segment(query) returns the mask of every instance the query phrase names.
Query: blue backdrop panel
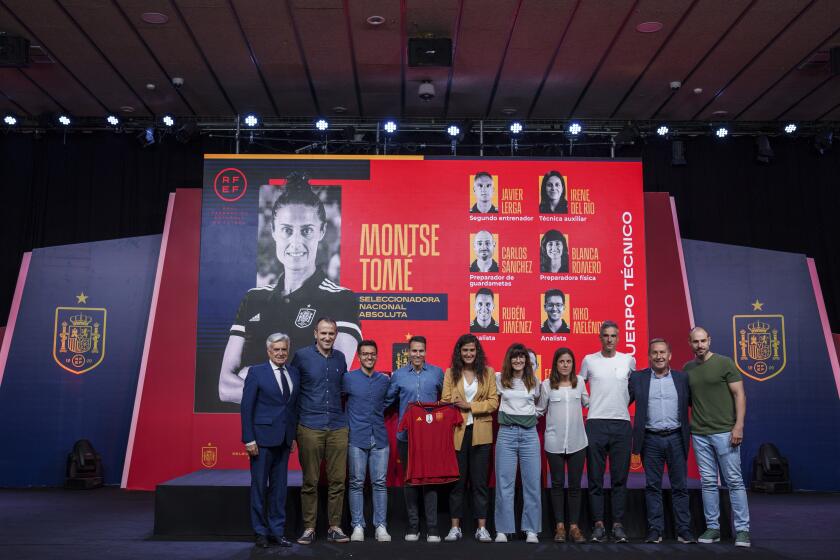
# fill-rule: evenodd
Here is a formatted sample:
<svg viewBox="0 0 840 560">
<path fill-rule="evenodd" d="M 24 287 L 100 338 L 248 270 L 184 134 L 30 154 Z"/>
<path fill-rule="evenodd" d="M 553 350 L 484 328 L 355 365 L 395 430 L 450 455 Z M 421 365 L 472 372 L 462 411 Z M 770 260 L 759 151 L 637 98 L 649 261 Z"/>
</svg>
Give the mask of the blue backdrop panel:
<svg viewBox="0 0 840 560">
<path fill-rule="evenodd" d="M 117 484 L 121 477 L 158 258 L 161 236 L 156 235 L 83 244 L 37 249 L 33 252 L 0 393 L 0 486 L 21 486 L 60 485 L 64 482 L 66 458 L 76 440 L 89 439 L 102 457 L 106 483 Z"/>
<path fill-rule="evenodd" d="M 840 490 L 837 466 L 840 455 L 840 404 L 805 255 L 695 241 L 683 240 L 687 274 L 696 323 L 707 328 L 712 338 L 712 351 L 731 357 L 743 372 L 747 399 L 747 413 L 742 458 L 745 475 L 750 479 L 752 462 L 761 443 L 772 441 L 790 461 L 792 482 L 797 489 L 820 490 Z"/>
</svg>

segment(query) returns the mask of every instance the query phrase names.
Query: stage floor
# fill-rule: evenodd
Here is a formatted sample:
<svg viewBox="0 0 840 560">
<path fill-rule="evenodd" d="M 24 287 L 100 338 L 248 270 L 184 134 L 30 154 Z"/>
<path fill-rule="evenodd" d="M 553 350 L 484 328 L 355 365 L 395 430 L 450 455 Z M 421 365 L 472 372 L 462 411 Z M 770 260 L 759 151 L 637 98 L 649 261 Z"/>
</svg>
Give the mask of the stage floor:
<svg viewBox="0 0 840 560">
<path fill-rule="evenodd" d="M 474 559 L 477 554 L 492 553 L 494 558 L 556 558 L 559 553 L 565 558 L 595 559 L 668 555 L 683 558 L 741 558 L 745 554 L 751 558 L 790 558 L 819 559 L 832 557 L 840 548 L 840 494 L 822 494 L 806 493 L 787 495 L 750 494 L 753 545 L 752 549 L 737 549 L 730 543 L 711 545 L 680 545 L 672 542 L 660 545 L 633 543 L 625 545 L 554 545 L 546 531 L 539 546 L 520 542 L 481 545 L 468 540 L 454 544 L 404 543 L 399 534 L 393 543 L 385 544 L 372 542 L 331 545 L 322 540 L 310 547 L 255 549 L 249 540 L 197 541 L 153 540 L 154 492 L 126 492 L 112 487 L 89 491 L 68 491 L 57 489 L 0 490 L 0 559 L 59 558 L 66 560 L 97 558 L 120 559 L 138 558 L 185 559 L 238 559 L 280 557 L 355 558 L 394 560 Z"/>
</svg>

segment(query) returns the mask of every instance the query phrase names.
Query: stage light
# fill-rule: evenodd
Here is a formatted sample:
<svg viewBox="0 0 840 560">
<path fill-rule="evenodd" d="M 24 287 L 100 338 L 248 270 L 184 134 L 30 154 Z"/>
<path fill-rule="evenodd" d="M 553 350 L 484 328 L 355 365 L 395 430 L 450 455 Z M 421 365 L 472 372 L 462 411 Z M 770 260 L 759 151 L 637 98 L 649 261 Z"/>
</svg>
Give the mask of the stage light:
<svg viewBox="0 0 840 560">
<path fill-rule="evenodd" d="M 523 125 L 519 122 L 515 122 L 511 123 L 509 128 L 511 133 L 512 134 L 516 135 L 520 134 L 523 130 Z"/>
<path fill-rule="evenodd" d="M 175 123 L 175 119 L 170 115 L 167 114 L 162 117 L 161 121 L 164 126 L 168 128 L 169 128 L 173 127 Z"/>
<path fill-rule="evenodd" d="M 714 130 L 714 134 L 717 138 L 722 139 L 727 137 L 728 136 L 730 132 L 728 128 L 724 126 L 719 126 Z"/>
<path fill-rule="evenodd" d="M 820 155 L 822 155 L 829 150 L 832 144 L 833 140 L 833 131 L 826 129 L 824 129 L 817 134 L 814 139 L 814 146 Z"/>
<path fill-rule="evenodd" d="M 3 119 L 3 123 L 8 126 L 14 126 L 18 123 L 18 119 L 13 115 L 9 114 L 6 114 Z"/>
<path fill-rule="evenodd" d="M 64 114 L 62 114 L 57 118 L 57 122 L 61 125 L 67 127 L 65 126 L 70 126 L 71 122 L 71 121 L 70 117 Z"/>
<path fill-rule="evenodd" d="M 244 124 L 248 127 L 251 128 L 258 126 L 260 121 L 259 118 L 256 114 L 251 113 L 247 114 L 243 120 Z"/>
<path fill-rule="evenodd" d="M 582 127 L 580 123 L 576 121 L 572 121 L 567 128 L 568 133 L 572 136 L 578 136 L 582 131 Z"/>
<path fill-rule="evenodd" d="M 397 130 L 397 124 L 393 121 L 387 121 L 383 126 L 383 130 L 388 134 L 394 134 Z"/>
<path fill-rule="evenodd" d="M 315 126 L 318 130 L 323 132 L 327 130 L 329 127 L 329 122 L 324 119 L 318 119 L 320 120 L 316 121 Z"/>
<path fill-rule="evenodd" d="M 761 163 L 768 164 L 774 158 L 774 154 L 768 136 L 764 135 L 759 135 L 756 139 L 756 147 L 757 151 L 756 156 L 756 160 Z"/>
<path fill-rule="evenodd" d="M 150 127 L 147 127 L 137 135 L 137 140 L 141 147 L 145 148 L 154 144 L 155 143 L 154 128 Z"/>
<path fill-rule="evenodd" d="M 657 135 L 658 135 L 662 137 L 667 136 L 670 131 L 668 126 L 663 124 L 659 126 L 656 130 Z"/>
<path fill-rule="evenodd" d="M 620 132 L 613 137 L 614 145 L 632 145 L 641 136 L 637 127 L 631 123 L 626 124 Z"/>
<path fill-rule="evenodd" d="M 454 139 L 456 137 L 460 134 L 460 129 L 456 124 L 455 126 L 454 124 L 449 126 L 446 130 L 447 134 Z"/>
<path fill-rule="evenodd" d="M 797 130 L 798 126 L 794 123 L 788 123 L 784 128 L 784 132 L 789 135 L 794 134 Z"/>
<path fill-rule="evenodd" d="M 120 123 L 120 119 L 116 116 L 112 114 L 106 117 L 106 120 L 109 125 L 113 127 L 117 127 Z"/>
</svg>

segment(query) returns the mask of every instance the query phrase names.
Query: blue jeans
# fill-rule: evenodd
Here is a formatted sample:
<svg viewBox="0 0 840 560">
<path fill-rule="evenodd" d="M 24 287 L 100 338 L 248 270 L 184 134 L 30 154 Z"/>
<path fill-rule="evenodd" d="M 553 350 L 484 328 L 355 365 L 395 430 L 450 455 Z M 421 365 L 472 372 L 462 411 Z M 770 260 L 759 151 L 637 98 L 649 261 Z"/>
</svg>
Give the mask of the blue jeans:
<svg viewBox="0 0 840 560">
<path fill-rule="evenodd" d="M 496 443 L 495 462 L 496 485 L 495 494 L 495 529 L 499 532 L 508 534 L 515 533 L 514 502 L 517 466 L 520 470 L 524 501 L 521 523 L 521 530 L 539 533 L 541 529 L 542 514 L 541 509 L 541 456 L 539 438 L 535 427 L 527 428 L 516 426 L 500 425 Z"/>
<path fill-rule="evenodd" d="M 363 494 L 367 471 L 369 470 L 372 487 L 373 511 L 373 523 L 374 527 L 386 524 L 387 504 L 387 493 L 386 478 L 390 447 L 363 449 L 350 445 L 348 451 L 350 477 L 349 490 L 349 502 L 352 526 L 365 527 L 363 508 L 364 502 Z"/>
<path fill-rule="evenodd" d="M 718 472 L 729 490 L 730 499 L 736 531 L 749 531 L 749 513 L 747 497 L 741 470 L 740 446 L 734 447 L 730 445 L 730 432 L 708 435 L 692 435 L 693 446 L 701 478 L 704 513 L 707 528 L 720 530 L 719 515 L 720 511 L 719 504 Z"/>
<path fill-rule="evenodd" d="M 677 534 L 690 531 L 690 519 L 689 496 L 686 484 L 687 468 L 687 460 L 681 430 L 668 435 L 663 436 L 647 432 L 644 436 L 642 456 L 646 482 L 645 492 L 648 527 L 664 534 L 665 525 L 662 495 L 662 483 L 663 473 L 667 465 L 672 492 L 673 512 L 676 523 Z"/>
</svg>

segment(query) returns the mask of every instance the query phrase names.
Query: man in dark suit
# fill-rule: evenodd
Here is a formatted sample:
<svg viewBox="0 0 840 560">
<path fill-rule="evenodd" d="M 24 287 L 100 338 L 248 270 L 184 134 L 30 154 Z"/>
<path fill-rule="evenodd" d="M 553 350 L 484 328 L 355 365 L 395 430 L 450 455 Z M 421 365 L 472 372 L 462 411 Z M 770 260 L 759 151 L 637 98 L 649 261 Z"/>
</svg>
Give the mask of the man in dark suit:
<svg viewBox="0 0 840 560">
<path fill-rule="evenodd" d="M 251 367 L 245 381 L 241 405 L 242 439 L 250 459 L 251 481 L 251 520 L 256 536 L 256 546 L 266 548 L 273 541 L 284 548 L 292 545 L 285 537 L 285 504 L 287 489 L 287 473 L 289 455 L 296 447 L 295 437 L 297 421 L 297 397 L 300 386 L 299 371 L 287 364 L 290 342 L 288 335 L 274 332 L 266 341 L 269 362 Z M 268 511 L 265 515 L 266 493 Z"/>
<path fill-rule="evenodd" d="M 649 341 L 649 368 L 632 373 L 629 382 L 630 402 L 637 402 L 633 432 L 632 453 L 641 454 L 646 478 L 645 490 L 648 526 L 647 543 L 661 543 L 664 530 L 664 518 L 662 496 L 662 480 L 664 469 L 667 463 L 672 493 L 677 536 L 680 543 L 696 543 L 690 528 L 689 498 L 686 485 L 687 471 L 687 458 L 690 436 L 688 414 L 690 392 L 687 375 L 670 368 L 671 348 L 664 339 L 656 338 Z"/>
</svg>

